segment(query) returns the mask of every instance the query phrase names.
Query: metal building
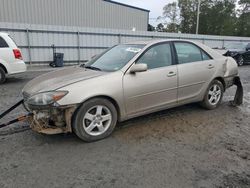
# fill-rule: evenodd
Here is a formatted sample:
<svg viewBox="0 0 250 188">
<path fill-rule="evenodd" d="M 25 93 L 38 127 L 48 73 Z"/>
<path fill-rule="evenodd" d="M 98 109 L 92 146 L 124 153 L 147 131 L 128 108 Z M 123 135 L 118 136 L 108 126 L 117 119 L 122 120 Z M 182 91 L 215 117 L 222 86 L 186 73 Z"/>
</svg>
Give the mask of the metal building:
<svg viewBox="0 0 250 188">
<path fill-rule="evenodd" d="M 100 28 L 121 29 L 130 30 L 134 28 L 140 31 L 146 31 L 148 23 L 149 15 L 149 11 L 144 9 L 108 0 L 0 0 L 0 22 L 23 23 L 34 24 L 49 25 L 72 26 L 83 27 Z"/>
<path fill-rule="evenodd" d="M 55 47 L 57 52 L 64 53 L 64 59 L 66 63 L 71 64 L 86 62 L 93 56 L 100 53 L 107 48 L 120 43 L 135 41 L 157 39 L 164 39 L 173 38 L 195 40 L 203 43 L 211 47 L 224 47 L 227 43 L 238 42 L 249 42 L 250 38 L 244 37 L 220 36 L 199 35 L 175 33 L 155 32 L 147 32 L 147 28 L 149 11 L 135 7 L 133 7 L 108 0 L 0 0 L 0 32 L 7 32 L 14 39 L 18 46 L 22 51 L 24 61 L 33 65 L 47 65 L 53 61 L 54 54 L 52 46 Z M 131 30 L 135 27 L 136 31 Z"/>
</svg>

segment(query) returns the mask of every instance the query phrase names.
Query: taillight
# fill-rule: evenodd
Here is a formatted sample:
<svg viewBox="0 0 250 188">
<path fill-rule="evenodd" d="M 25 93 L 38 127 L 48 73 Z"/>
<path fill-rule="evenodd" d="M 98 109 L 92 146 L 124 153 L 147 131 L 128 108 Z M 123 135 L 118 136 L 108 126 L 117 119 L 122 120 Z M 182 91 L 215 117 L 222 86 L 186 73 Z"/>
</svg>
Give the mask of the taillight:
<svg viewBox="0 0 250 188">
<path fill-rule="evenodd" d="M 18 49 L 13 49 L 14 56 L 17 60 L 18 59 L 22 60 L 23 59 L 22 56 L 21 51 Z"/>
</svg>

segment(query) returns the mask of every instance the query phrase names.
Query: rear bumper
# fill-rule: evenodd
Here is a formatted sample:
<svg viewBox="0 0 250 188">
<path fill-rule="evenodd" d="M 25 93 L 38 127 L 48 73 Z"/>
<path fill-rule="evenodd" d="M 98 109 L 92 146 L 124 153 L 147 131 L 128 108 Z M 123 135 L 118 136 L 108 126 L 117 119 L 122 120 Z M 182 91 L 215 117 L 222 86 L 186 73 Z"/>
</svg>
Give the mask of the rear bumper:
<svg viewBox="0 0 250 188">
<path fill-rule="evenodd" d="M 8 75 L 11 75 L 25 72 L 27 71 L 27 67 L 24 61 L 20 60 L 19 61 L 13 62 L 8 64 L 8 69 L 7 67 Z"/>
</svg>

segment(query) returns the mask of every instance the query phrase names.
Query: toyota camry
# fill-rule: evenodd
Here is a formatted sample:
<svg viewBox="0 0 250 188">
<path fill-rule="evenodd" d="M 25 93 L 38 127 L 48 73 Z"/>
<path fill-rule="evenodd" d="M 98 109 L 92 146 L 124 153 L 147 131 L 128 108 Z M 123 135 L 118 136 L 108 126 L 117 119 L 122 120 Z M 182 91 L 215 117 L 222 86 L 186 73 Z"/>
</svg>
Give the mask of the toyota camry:
<svg viewBox="0 0 250 188">
<path fill-rule="evenodd" d="M 133 42 L 114 46 L 108 49 L 103 53 L 96 56 L 84 65 L 59 70 L 42 75 L 29 82 L 23 89 L 23 94 L 25 106 L 32 114 L 30 120 L 31 128 L 37 132 L 47 134 L 69 133 L 73 132 L 81 139 L 88 142 L 99 140 L 109 136 L 113 131 L 118 122 L 165 109 L 174 107 L 190 103 L 198 102 L 205 108 L 210 110 L 217 108 L 221 101 L 225 90 L 234 84 L 235 80 L 238 76 L 238 70 L 237 65 L 234 59 L 230 57 L 225 57 L 212 49 L 200 43 L 184 40 L 156 40 L 152 41 Z"/>
</svg>

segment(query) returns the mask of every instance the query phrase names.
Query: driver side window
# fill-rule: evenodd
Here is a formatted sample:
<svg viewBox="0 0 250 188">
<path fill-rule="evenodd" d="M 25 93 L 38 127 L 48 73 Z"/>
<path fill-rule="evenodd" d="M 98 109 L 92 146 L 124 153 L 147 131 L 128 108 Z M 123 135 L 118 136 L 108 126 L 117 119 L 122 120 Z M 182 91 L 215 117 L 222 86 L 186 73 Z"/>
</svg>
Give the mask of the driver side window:
<svg viewBox="0 0 250 188">
<path fill-rule="evenodd" d="M 166 43 L 164 44 L 157 45 L 152 47 L 144 53 L 136 63 L 140 63 L 147 64 L 149 70 L 150 69 L 151 69 L 163 67 L 172 65 L 172 60 L 171 49 L 170 44 Z"/>
</svg>

